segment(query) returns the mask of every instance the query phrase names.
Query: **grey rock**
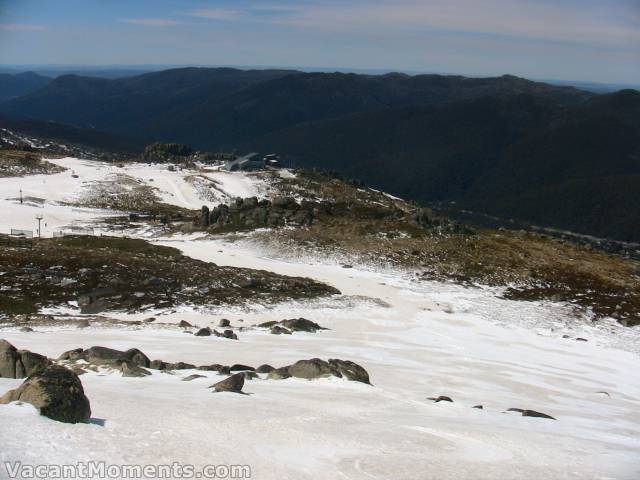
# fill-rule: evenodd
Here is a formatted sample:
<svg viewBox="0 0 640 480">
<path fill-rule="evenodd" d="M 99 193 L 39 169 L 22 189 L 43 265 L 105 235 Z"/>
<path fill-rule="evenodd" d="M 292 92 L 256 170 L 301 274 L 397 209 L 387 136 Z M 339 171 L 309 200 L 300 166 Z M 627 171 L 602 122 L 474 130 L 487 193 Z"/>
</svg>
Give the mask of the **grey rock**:
<svg viewBox="0 0 640 480">
<path fill-rule="evenodd" d="M 314 333 L 319 330 L 325 330 L 325 328 L 314 322 L 304 318 L 299 318 L 297 319 L 290 319 L 281 321 L 280 324 L 288 329 L 292 331 L 301 331 Z"/>
<path fill-rule="evenodd" d="M 97 365 L 101 364 L 105 365 L 116 364 L 126 361 L 130 362 L 137 366 L 144 367 L 150 367 L 150 359 L 142 352 L 135 348 L 130 349 L 126 351 L 121 351 L 105 347 L 95 346 L 88 349 L 83 352 L 83 358 L 89 362 Z"/>
<path fill-rule="evenodd" d="M 54 420 L 69 423 L 89 422 L 91 412 L 90 403 L 84 392 L 83 387 L 78 375 L 64 367 L 56 365 L 50 365 L 46 369 L 27 378 L 23 384 L 16 389 L 10 391 L 0 398 L 0 404 L 5 404 L 15 401 L 20 401 L 32 404 L 45 416 Z"/>
<path fill-rule="evenodd" d="M 218 326 L 222 328 L 231 326 L 230 325 L 230 321 L 227 319 L 221 319 L 218 324 Z"/>
<path fill-rule="evenodd" d="M 192 374 L 182 379 L 182 381 L 191 381 L 198 378 L 206 378 L 206 376 L 198 374 Z"/>
<path fill-rule="evenodd" d="M 177 362 L 175 363 L 169 363 L 165 364 L 165 369 L 168 370 L 179 370 L 190 369 L 194 369 L 198 368 L 195 365 L 183 362 Z"/>
<path fill-rule="evenodd" d="M 239 373 L 230 376 L 226 379 L 216 383 L 209 388 L 213 387 L 216 392 L 230 392 L 241 393 L 244 383 L 245 377 L 243 373 Z"/>
<path fill-rule="evenodd" d="M 551 416 L 544 413 L 538 412 L 533 410 L 516 408 L 509 408 L 507 411 L 519 412 L 523 415 L 521 416 L 534 417 L 557 420 L 555 418 Z"/>
<path fill-rule="evenodd" d="M 224 330 L 223 334 L 221 335 L 225 338 L 236 340 L 238 340 L 238 339 L 237 335 L 232 331 L 234 330 Z"/>
<path fill-rule="evenodd" d="M 212 333 L 210 328 L 206 327 L 202 328 L 195 333 L 195 336 L 210 336 Z"/>
<path fill-rule="evenodd" d="M 317 358 L 306 360 L 300 360 L 288 367 L 288 372 L 291 376 L 299 378 L 312 379 L 333 376 L 342 376 L 337 373 L 336 369 L 327 362 Z"/>
<path fill-rule="evenodd" d="M 435 401 L 433 402 L 436 403 L 443 401 L 453 403 L 453 401 L 450 397 L 446 396 L 439 396 L 437 397 L 430 397 L 427 399 Z"/>
<path fill-rule="evenodd" d="M 181 320 L 178 326 L 182 328 L 190 328 L 194 326 L 190 324 L 190 323 L 184 320 Z"/>
<path fill-rule="evenodd" d="M 351 381 L 356 381 L 368 384 L 370 384 L 370 381 L 368 373 L 363 367 L 351 361 L 335 359 L 329 359 L 329 364 L 337 370 L 344 377 Z"/>
<path fill-rule="evenodd" d="M 275 325 L 270 329 L 270 333 L 276 335 L 284 334 L 289 335 L 291 335 L 291 331 L 286 328 L 282 327 L 278 325 Z"/>
<path fill-rule="evenodd" d="M 51 361 L 45 356 L 25 350 L 17 350 L 14 346 L 4 339 L 0 339 L 0 377 L 9 378 L 24 378 L 42 371 L 50 365 Z"/>
<path fill-rule="evenodd" d="M 272 366 L 267 364 L 262 364 L 264 365 L 260 365 L 255 371 L 262 374 L 269 373 L 276 369 Z"/>
</svg>

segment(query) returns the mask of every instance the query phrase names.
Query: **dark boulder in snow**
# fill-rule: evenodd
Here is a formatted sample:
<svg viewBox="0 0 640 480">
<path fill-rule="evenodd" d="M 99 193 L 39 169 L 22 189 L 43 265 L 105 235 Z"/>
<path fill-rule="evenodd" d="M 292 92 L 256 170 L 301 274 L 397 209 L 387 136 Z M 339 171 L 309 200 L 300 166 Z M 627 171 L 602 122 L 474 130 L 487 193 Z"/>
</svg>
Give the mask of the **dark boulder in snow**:
<svg viewBox="0 0 640 480">
<path fill-rule="evenodd" d="M 245 377 L 243 373 L 238 373 L 233 375 L 232 375 L 226 379 L 219 382 L 211 386 L 210 388 L 213 387 L 216 392 L 230 392 L 241 393 L 244 383 Z"/>
<path fill-rule="evenodd" d="M 76 374 L 64 367 L 56 365 L 51 365 L 42 371 L 32 375 L 19 387 L 6 393 L 0 400 L 0 404 L 5 404 L 15 401 L 20 401 L 29 403 L 38 408 L 41 414 L 55 420 L 68 423 L 88 422 L 91 414 L 90 402 L 84 393 L 82 383 Z"/>
<path fill-rule="evenodd" d="M 289 335 L 291 335 L 291 331 L 286 328 L 283 327 L 278 325 L 274 325 L 270 330 L 270 333 L 276 335 L 284 334 Z"/>
<path fill-rule="evenodd" d="M 333 359 L 326 361 L 316 358 L 306 360 L 301 360 L 288 367 L 288 372 L 292 377 L 311 379 L 321 378 L 333 376 L 363 383 L 370 384 L 369 376 L 366 370 L 358 364 L 347 360 Z"/>
<path fill-rule="evenodd" d="M 323 377 L 327 377 L 335 375 L 336 371 L 328 362 L 317 358 L 306 360 L 300 360 L 288 367 L 288 371 L 292 377 L 311 379 L 315 379 Z"/>
<path fill-rule="evenodd" d="M 212 333 L 210 328 L 206 327 L 202 328 L 195 333 L 195 336 L 210 336 Z"/>
<path fill-rule="evenodd" d="M 319 330 L 325 330 L 326 328 L 322 327 L 318 324 L 314 322 L 304 318 L 299 318 L 297 319 L 290 319 L 281 321 L 280 325 L 292 331 L 298 331 L 309 332 L 314 333 Z"/>
<path fill-rule="evenodd" d="M 434 401 L 434 403 L 437 403 L 442 401 L 449 402 L 453 403 L 453 401 L 450 397 L 446 396 L 440 396 L 436 397 L 428 397 L 428 399 Z"/>
<path fill-rule="evenodd" d="M 363 367 L 351 361 L 335 359 L 329 359 L 329 364 L 339 373 L 344 377 L 351 381 L 356 381 L 368 384 L 370 384 L 370 381 L 368 373 Z"/>
<path fill-rule="evenodd" d="M 543 418 L 556 420 L 555 418 L 547 414 L 539 412 L 533 410 L 516 408 L 510 408 L 506 411 L 511 412 L 519 412 L 523 415 L 521 416 L 534 417 Z"/>
<path fill-rule="evenodd" d="M 96 364 L 111 365 L 113 364 L 118 365 L 123 362 L 129 362 L 137 366 L 146 368 L 150 366 L 150 359 L 142 352 L 135 348 L 130 349 L 126 351 L 121 351 L 105 347 L 95 346 L 88 349 L 83 352 L 83 358 L 90 363 Z"/>
</svg>

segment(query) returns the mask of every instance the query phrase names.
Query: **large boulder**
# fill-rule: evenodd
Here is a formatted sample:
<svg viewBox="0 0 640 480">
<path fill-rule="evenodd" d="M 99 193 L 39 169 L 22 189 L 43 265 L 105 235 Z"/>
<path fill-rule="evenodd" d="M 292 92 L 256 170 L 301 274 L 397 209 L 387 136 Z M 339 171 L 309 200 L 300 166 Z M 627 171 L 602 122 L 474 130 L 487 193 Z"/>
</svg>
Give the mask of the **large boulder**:
<svg viewBox="0 0 640 480">
<path fill-rule="evenodd" d="M 286 334 L 287 335 L 291 335 L 291 331 L 286 328 L 282 327 L 279 325 L 275 325 L 270 329 L 270 333 L 276 335 Z"/>
<path fill-rule="evenodd" d="M 17 350 L 14 346 L 4 339 L 0 339 L 0 377 L 9 378 L 24 378 L 43 370 L 51 364 L 51 361 L 45 356 L 25 350 Z"/>
<path fill-rule="evenodd" d="M 327 362 L 317 358 L 306 360 L 300 360 L 288 367 L 288 372 L 291 376 L 299 378 L 312 379 L 333 376 L 342 376 Z"/>
<path fill-rule="evenodd" d="M 291 331 L 299 331 L 310 332 L 314 333 L 319 330 L 325 330 L 326 328 L 322 327 L 318 324 L 314 322 L 304 318 L 300 318 L 296 319 L 290 319 L 281 321 L 279 324 L 285 327 Z"/>
<path fill-rule="evenodd" d="M 363 367 L 351 361 L 335 359 L 329 359 L 329 364 L 333 367 L 344 377 L 351 381 L 356 381 L 368 384 L 370 384 L 370 381 L 368 373 Z"/>
<path fill-rule="evenodd" d="M 83 352 L 83 358 L 87 361 L 94 364 L 117 365 L 121 364 L 123 362 L 129 362 L 137 366 L 146 368 L 150 366 L 150 359 L 142 352 L 135 348 L 130 349 L 126 351 L 121 351 L 105 347 L 95 346 L 88 349 Z"/>
<path fill-rule="evenodd" d="M 91 412 L 90 403 L 84 392 L 82 383 L 76 374 L 64 367 L 56 365 L 50 365 L 44 370 L 34 374 L 25 380 L 22 385 L 0 397 L 0 404 L 5 404 L 15 401 L 20 401 L 29 403 L 38 408 L 41 414 L 54 420 L 69 423 L 89 422 Z"/>
<path fill-rule="evenodd" d="M 212 332 L 210 328 L 209 327 L 206 327 L 202 328 L 195 333 L 195 336 L 211 336 Z"/>
<path fill-rule="evenodd" d="M 348 380 L 370 384 L 369 376 L 365 369 L 359 365 L 351 361 L 335 359 L 330 359 L 326 361 L 316 358 L 307 360 L 301 360 L 288 367 L 288 373 L 293 377 L 309 379 L 314 379 L 335 376 L 340 378 L 344 377 Z"/>
<path fill-rule="evenodd" d="M 229 392 L 242 393 L 241 391 L 244 385 L 245 377 L 243 373 L 238 373 L 233 375 L 232 375 L 226 379 L 219 382 L 213 385 L 212 386 L 216 392 Z"/>
</svg>

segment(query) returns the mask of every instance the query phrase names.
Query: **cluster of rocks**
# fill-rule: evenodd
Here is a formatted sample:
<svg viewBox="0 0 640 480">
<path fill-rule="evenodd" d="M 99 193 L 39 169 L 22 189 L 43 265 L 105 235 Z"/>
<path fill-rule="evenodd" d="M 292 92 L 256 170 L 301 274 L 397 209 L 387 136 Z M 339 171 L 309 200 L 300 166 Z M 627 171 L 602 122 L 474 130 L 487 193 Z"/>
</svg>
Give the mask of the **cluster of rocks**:
<svg viewBox="0 0 640 480">
<path fill-rule="evenodd" d="M 28 378 L 17 388 L 6 392 L 0 399 L 0 404 L 6 404 L 16 401 L 20 401 L 31 404 L 37 408 L 41 414 L 55 420 L 70 423 L 87 422 L 91 414 L 90 404 L 77 374 L 64 367 L 55 364 L 45 356 L 25 350 L 19 350 L 4 339 L 0 339 L 0 377 L 9 378 Z"/>
<path fill-rule="evenodd" d="M 368 372 L 364 368 L 357 364 L 348 360 L 330 359 L 327 361 L 317 358 L 313 358 L 306 360 L 300 360 L 289 366 L 274 369 L 269 372 L 267 378 L 276 380 L 290 378 L 290 377 L 301 378 L 310 380 L 320 378 L 324 378 L 332 376 L 349 380 L 370 384 Z"/>
<path fill-rule="evenodd" d="M 150 375 L 150 372 L 146 368 L 151 368 L 151 360 L 142 352 L 138 349 L 134 348 L 124 351 L 109 348 L 100 346 L 94 346 L 87 349 L 78 348 L 64 352 L 58 359 L 58 361 L 74 364 L 79 361 L 83 361 L 82 365 L 75 365 L 73 369 L 75 373 L 80 374 L 85 373 L 86 369 L 90 369 L 94 370 L 99 366 L 105 366 L 120 370 L 124 376 L 135 377 Z"/>
<path fill-rule="evenodd" d="M 216 330 L 209 327 L 203 327 L 197 331 L 194 335 L 197 336 L 209 336 L 213 335 L 217 337 L 227 338 L 229 339 L 238 340 L 237 334 L 233 330 L 229 329 L 224 330 L 222 333 Z"/>
<path fill-rule="evenodd" d="M 206 206 L 202 206 L 199 225 L 203 227 L 215 226 L 216 227 L 231 226 L 237 229 L 252 229 L 264 227 L 278 227 L 287 225 L 300 226 L 312 225 L 315 215 L 315 203 L 304 200 L 299 204 L 293 197 L 276 197 L 272 201 L 265 199 L 259 200 L 255 197 L 238 198 L 228 205 L 221 204 L 211 209 Z"/>
<path fill-rule="evenodd" d="M 25 350 L 18 350 L 11 344 L 4 339 L 0 339 L 0 377 L 17 379 L 24 378 L 46 369 L 52 362 L 45 356 Z"/>
<path fill-rule="evenodd" d="M 314 322 L 304 318 L 298 318 L 296 319 L 290 319 L 279 321 L 272 321 L 261 323 L 256 327 L 270 329 L 271 334 L 290 334 L 293 332 L 307 332 L 314 333 L 320 330 L 326 330 L 328 329 Z"/>
<path fill-rule="evenodd" d="M 510 408 L 505 411 L 508 412 L 516 412 L 521 413 L 522 416 L 542 418 L 556 420 L 555 418 L 547 414 L 539 412 L 534 410 L 517 408 Z M 433 401 L 434 403 L 445 402 L 453 403 L 452 397 L 446 396 L 439 396 L 437 397 L 429 397 L 426 399 Z M 483 410 L 484 409 L 483 405 L 477 404 L 470 408 Z"/>
<path fill-rule="evenodd" d="M 323 360 L 314 358 L 307 360 L 300 360 L 289 366 L 277 368 L 267 364 L 262 365 L 256 369 L 248 366 L 238 365 L 231 367 L 230 372 L 241 370 L 227 378 L 210 386 L 216 392 L 229 392 L 242 393 L 245 380 L 250 380 L 257 378 L 258 374 L 267 374 L 267 380 L 281 380 L 294 377 L 310 380 L 331 377 L 346 378 L 347 380 L 370 384 L 369 375 L 363 367 L 351 361 L 335 359 Z"/>
<path fill-rule="evenodd" d="M 99 366 L 120 370 L 123 376 L 142 377 L 152 374 L 148 369 L 166 371 L 196 369 L 203 371 L 213 371 L 229 377 L 210 386 L 216 392 L 231 392 L 242 393 L 245 380 L 252 380 L 263 374 L 270 380 L 279 380 L 293 377 L 311 380 L 326 377 L 335 377 L 370 384 L 369 375 L 363 367 L 351 361 L 336 359 L 323 360 L 316 358 L 298 361 L 291 365 L 277 368 L 265 363 L 257 368 L 241 364 L 228 366 L 217 364 L 198 366 L 183 362 L 170 363 L 159 360 L 152 360 L 137 348 L 122 351 L 100 346 L 94 346 L 87 349 L 80 348 L 69 350 L 60 355 L 56 364 L 44 356 L 23 350 L 18 350 L 5 340 L 0 340 L 0 376 L 15 378 L 30 375 L 22 385 L 0 397 L 0 405 L 16 401 L 22 401 L 30 403 L 40 410 L 41 414 L 58 421 L 70 423 L 88 422 L 91 414 L 90 403 L 84 392 L 79 376 L 88 369 L 98 371 Z M 205 376 L 193 373 L 181 380 L 190 381 Z"/>
</svg>

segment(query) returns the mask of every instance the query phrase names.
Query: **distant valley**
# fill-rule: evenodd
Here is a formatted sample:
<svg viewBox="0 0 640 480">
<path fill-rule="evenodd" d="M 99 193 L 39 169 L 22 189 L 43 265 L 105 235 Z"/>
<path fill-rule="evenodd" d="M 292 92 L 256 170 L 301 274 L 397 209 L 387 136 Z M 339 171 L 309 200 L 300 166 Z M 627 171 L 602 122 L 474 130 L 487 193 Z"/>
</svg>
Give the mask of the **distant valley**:
<svg viewBox="0 0 640 480">
<path fill-rule="evenodd" d="M 466 209 L 628 242 L 640 242 L 640 93 L 630 90 L 600 95 L 570 87 L 561 87 L 510 76 L 479 78 L 437 75 L 306 73 L 289 70 L 239 70 L 227 68 L 184 68 L 114 79 L 64 75 L 39 86 L 31 84 L 31 92 L 10 91 L 0 104 L 1 122 L 26 129 L 52 129 L 61 140 L 72 141 L 91 136 L 94 143 L 113 142 L 122 150 L 136 152 L 146 142 L 157 140 L 187 143 L 201 149 L 276 152 L 291 164 L 335 171 L 348 178 L 355 178 L 397 195 L 423 203 L 440 202 Z"/>
</svg>

